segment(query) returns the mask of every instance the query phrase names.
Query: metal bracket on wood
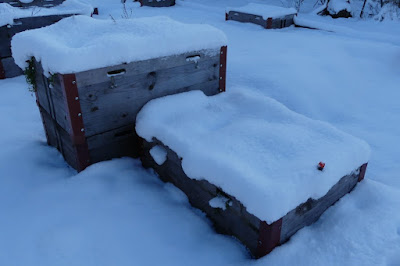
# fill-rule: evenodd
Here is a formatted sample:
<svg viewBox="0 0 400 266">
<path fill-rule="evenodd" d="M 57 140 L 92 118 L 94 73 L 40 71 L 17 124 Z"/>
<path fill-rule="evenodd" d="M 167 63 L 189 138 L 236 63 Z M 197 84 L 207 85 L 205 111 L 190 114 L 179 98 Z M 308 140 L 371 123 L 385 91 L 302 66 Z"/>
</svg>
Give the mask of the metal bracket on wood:
<svg viewBox="0 0 400 266">
<path fill-rule="evenodd" d="M 264 28 L 268 29 L 271 29 L 272 27 L 272 18 L 268 18 L 266 22 L 266 27 Z"/>
<path fill-rule="evenodd" d="M 80 102 L 75 74 L 67 74 L 61 75 L 59 75 L 62 86 L 64 96 L 66 100 L 67 112 L 68 118 L 70 125 L 70 134 L 72 142 L 76 150 L 77 158 L 78 171 L 82 171 L 88 166 L 90 165 L 90 157 L 89 153 L 88 146 L 85 135 L 85 131 L 82 114 Z"/>
<path fill-rule="evenodd" d="M 220 57 L 219 76 L 219 88 L 220 92 L 225 92 L 226 90 L 226 73 L 227 55 L 227 46 L 222 46 L 220 50 Z"/>
<path fill-rule="evenodd" d="M 363 164 L 360 168 L 360 171 L 359 175 L 358 182 L 362 181 L 364 179 L 368 163 Z"/>
<path fill-rule="evenodd" d="M 266 255 L 271 252 L 274 248 L 280 245 L 280 238 L 282 226 L 282 218 L 269 225 L 264 221 L 263 220 L 260 224 L 259 231 L 259 237 L 256 256 L 259 258 Z"/>
</svg>

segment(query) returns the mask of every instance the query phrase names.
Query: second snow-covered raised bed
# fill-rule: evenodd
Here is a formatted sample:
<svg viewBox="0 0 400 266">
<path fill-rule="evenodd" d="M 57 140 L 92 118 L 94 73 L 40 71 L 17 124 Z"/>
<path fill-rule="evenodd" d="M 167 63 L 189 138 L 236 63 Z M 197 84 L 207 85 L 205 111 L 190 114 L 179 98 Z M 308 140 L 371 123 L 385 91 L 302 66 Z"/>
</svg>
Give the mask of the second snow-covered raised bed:
<svg viewBox="0 0 400 266">
<path fill-rule="evenodd" d="M 28 77 L 34 85 L 49 144 L 58 148 L 71 166 L 78 170 L 82 170 L 92 163 L 121 156 L 137 154 L 136 138 L 134 127 L 136 115 L 145 103 L 155 98 L 186 91 L 201 89 L 209 96 L 225 90 L 226 50 L 226 37 L 219 29 L 206 25 L 183 24 L 164 17 L 112 20 L 99 20 L 83 16 L 75 16 L 61 21 L 48 27 L 19 33 L 12 39 L 12 50 L 16 63 L 22 68 L 28 67 L 26 61 L 33 58 L 28 69 Z"/>
<path fill-rule="evenodd" d="M 175 0 L 139 0 L 141 6 L 158 7 L 167 7 L 174 6 L 175 4 Z"/>
<path fill-rule="evenodd" d="M 11 56 L 11 40 L 14 35 L 20 32 L 27 30 L 34 29 L 50 25 L 66 17 L 79 14 L 86 15 L 91 15 L 93 8 L 89 5 L 76 0 L 66 0 L 60 5 L 47 8 L 40 8 L 32 6 L 28 8 L 24 8 L 14 7 L 5 3 L 0 3 L 0 79 L 14 77 L 22 74 L 22 69 L 17 66 Z M 26 43 L 24 48 L 28 50 L 30 48 L 30 44 Z"/>
<path fill-rule="evenodd" d="M 251 3 L 247 5 L 242 7 L 228 8 L 226 10 L 226 20 L 232 20 L 242 22 L 247 22 L 257 24 L 267 29 L 274 29 L 288 27 L 293 24 L 293 19 L 297 12 L 294 8 L 285 8 L 276 6 L 272 6 L 261 4 L 257 4 Z"/>
<path fill-rule="evenodd" d="M 142 161 L 145 167 L 153 167 L 163 180 L 171 182 L 185 192 L 192 204 L 206 213 L 213 220 L 218 231 L 235 236 L 244 243 L 255 257 L 260 257 L 268 253 L 275 247 L 285 242 L 298 230 L 316 221 L 324 211 L 352 189 L 364 176 L 369 155 L 369 147 L 365 142 L 340 131 L 326 123 L 312 120 L 291 111 L 278 102 L 264 96 L 230 92 L 208 97 L 198 90 L 153 100 L 146 105 L 137 116 L 136 132 L 143 138 L 143 150 Z M 320 161 L 326 164 L 322 172 L 316 168 Z"/>
<path fill-rule="evenodd" d="M 15 7 L 42 7 L 47 8 L 59 5 L 66 0 L 0 0 L 0 3 L 6 3 Z"/>
</svg>

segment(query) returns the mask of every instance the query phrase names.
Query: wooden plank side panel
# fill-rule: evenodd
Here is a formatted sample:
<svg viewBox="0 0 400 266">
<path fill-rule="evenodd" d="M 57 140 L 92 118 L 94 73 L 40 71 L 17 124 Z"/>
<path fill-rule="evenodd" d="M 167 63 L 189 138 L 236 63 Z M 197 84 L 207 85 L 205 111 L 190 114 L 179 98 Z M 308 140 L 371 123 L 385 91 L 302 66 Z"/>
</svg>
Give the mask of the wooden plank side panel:
<svg viewBox="0 0 400 266">
<path fill-rule="evenodd" d="M 273 18 L 272 21 L 271 28 L 276 29 L 288 27 L 294 24 L 294 15 L 296 14 L 290 14 L 292 15 L 288 15 L 281 17 L 277 18 Z"/>
<path fill-rule="evenodd" d="M 266 20 L 264 20 L 262 16 L 251 14 L 235 11 L 230 11 L 227 16 L 228 21 L 229 20 L 232 20 L 240 22 L 251 23 L 259 25 L 263 27 L 265 27 L 266 23 L 267 23 Z"/>
<path fill-rule="evenodd" d="M 125 126 L 92 136 L 87 138 L 91 163 L 95 163 L 101 161 L 126 156 L 135 157 L 139 157 L 138 150 L 138 138 L 135 132 L 134 127 L 134 123 L 129 125 Z"/>
<path fill-rule="evenodd" d="M 163 69 L 167 69 L 190 64 L 194 66 L 196 65 L 196 59 L 200 68 L 205 62 L 210 60 L 215 61 L 219 60 L 220 48 L 215 49 L 210 49 L 190 52 L 177 55 L 168 56 L 139 61 L 132 62 L 128 64 L 123 64 L 90 70 L 76 73 L 76 76 L 79 88 L 90 86 L 101 83 L 108 82 L 113 78 L 119 81 L 124 80 L 128 83 L 136 76 L 142 74 L 148 74 Z"/>
<path fill-rule="evenodd" d="M 165 7 L 174 6 L 175 4 L 175 0 L 141 0 L 139 1 L 141 5 L 142 6 L 159 7 Z"/>
<path fill-rule="evenodd" d="M 282 225 L 281 238 L 281 243 L 285 242 L 295 233 L 300 229 L 313 223 L 332 205 L 341 198 L 348 193 L 354 188 L 358 181 L 359 172 L 358 172 L 345 176 L 342 178 L 330 189 L 326 195 L 317 200 L 311 199 L 311 198 L 306 202 L 300 205 L 295 209 L 290 212 L 283 217 Z"/>
<path fill-rule="evenodd" d="M 4 70 L 4 77 L 6 78 L 10 78 L 18 76 L 23 74 L 23 72 L 15 63 L 13 58 L 11 57 L 5 57 L 7 58 L 2 58 L 0 59 Z"/>
<path fill-rule="evenodd" d="M 127 125 L 133 125 L 135 121 L 137 113 L 146 103 L 152 99 L 176 93 L 183 92 L 195 89 L 202 89 L 207 95 L 211 95 L 219 93 L 219 55 L 211 60 L 202 61 L 197 64 L 193 63 L 188 64 L 166 69 L 160 69 L 156 71 L 137 75 L 129 78 L 121 77 L 116 77 L 101 84 L 91 85 L 83 87 L 79 87 L 80 100 L 84 122 L 86 130 L 86 136 L 89 137 L 109 130 Z M 77 79 L 80 86 L 80 81 L 77 73 Z"/>
<path fill-rule="evenodd" d="M 36 83 L 37 96 L 37 100 L 40 104 L 52 118 L 56 120 L 59 125 L 67 132 L 71 132 L 70 124 L 67 118 L 67 111 L 66 100 L 63 93 L 60 79 L 58 75 L 53 75 L 48 78 L 44 75 L 42 67 L 40 63 L 35 61 Z"/>
<path fill-rule="evenodd" d="M 193 206 L 202 210 L 214 223 L 215 229 L 220 233 L 233 235 L 246 245 L 249 250 L 256 255 L 258 243 L 260 220 L 256 217 L 247 212 L 246 208 L 234 197 L 225 193 L 219 188 L 205 180 L 195 180 L 188 177 L 184 172 L 181 165 L 181 160 L 177 154 L 157 140 L 151 143 L 143 141 L 143 153 L 141 157 L 143 163 L 145 167 L 153 167 L 163 181 L 172 183 L 184 192 L 188 197 L 190 202 Z M 148 151 L 155 145 L 160 145 L 167 149 L 167 161 L 160 166 L 152 158 Z M 209 201 L 218 195 L 222 195 L 230 200 L 225 209 L 217 208 L 213 208 L 209 205 Z"/>
<path fill-rule="evenodd" d="M 39 110 L 40 110 L 44 125 L 46 133 L 48 144 L 58 149 L 68 164 L 75 169 L 77 169 L 79 165 L 78 164 L 76 151 L 70 137 L 69 133 L 65 131 L 62 127 L 58 125 L 54 119 L 39 105 Z"/>
</svg>

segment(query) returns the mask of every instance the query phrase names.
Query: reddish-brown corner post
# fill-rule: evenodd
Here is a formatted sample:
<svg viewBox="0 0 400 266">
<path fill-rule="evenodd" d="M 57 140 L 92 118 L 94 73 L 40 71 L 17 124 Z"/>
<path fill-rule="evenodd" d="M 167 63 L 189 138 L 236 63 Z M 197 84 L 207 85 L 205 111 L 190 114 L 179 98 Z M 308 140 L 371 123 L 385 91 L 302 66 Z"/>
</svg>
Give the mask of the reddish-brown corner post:
<svg viewBox="0 0 400 266">
<path fill-rule="evenodd" d="M 220 57 L 219 76 L 219 88 L 220 92 L 225 92 L 226 90 L 226 73 L 227 55 L 227 46 L 222 46 L 220 50 Z"/>
<path fill-rule="evenodd" d="M 263 220 L 260 224 L 259 231 L 259 237 L 258 241 L 256 258 L 259 258 L 264 256 L 268 254 L 276 247 L 280 245 L 280 238 L 282 226 L 282 218 L 269 225 L 264 221 Z"/>
<path fill-rule="evenodd" d="M 86 167 L 90 165 L 90 159 L 87 141 L 86 142 L 85 132 L 78 90 L 75 74 L 67 74 L 61 75 L 60 73 L 60 79 L 67 108 L 67 114 L 70 126 L 70 134 L 72 142 L 76 151 L 77 159 L 77 170 L 80 171 L 84 170 Z"/>
<path fill-rule="evenodd" d="M 365 176 L 366 171 L 368 164 L 369 163 L 367 163 L 363 164 L 360 168 L 360 171 L 358 181 L 359 182 L 363 180 Z"/>
</svg>

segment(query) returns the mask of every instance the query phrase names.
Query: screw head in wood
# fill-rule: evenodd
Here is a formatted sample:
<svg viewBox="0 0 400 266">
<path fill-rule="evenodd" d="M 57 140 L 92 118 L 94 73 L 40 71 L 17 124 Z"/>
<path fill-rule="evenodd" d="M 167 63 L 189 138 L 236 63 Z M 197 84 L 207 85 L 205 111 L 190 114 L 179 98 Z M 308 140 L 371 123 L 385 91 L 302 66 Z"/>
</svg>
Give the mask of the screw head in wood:
<svg viewBox="0 0 400 266">
<path fill-rule="evenodd" d="M 84 128 L 81 128 L 81 132 L 84 132 L 85 131 Z"/>
<path fill-rule="evenodd" d="M 220 80 L 222 80 L 222 77 L 220 77 Z"/>
<path fill-rule="evenodd" d="M 75 97 L 75 100 L 79 100 L 79 97 Z"/>
<path fill-rule="evenodd" d="M 72 80 L 72 84 L 76 84 L 76 83 L 75 79 L 73 82 Z"/>
<path fill-rule="evenodd" d="M 78 113 L 78 117 L 81 117 L 83 115 L 80 113 Z"/>
</svg>

